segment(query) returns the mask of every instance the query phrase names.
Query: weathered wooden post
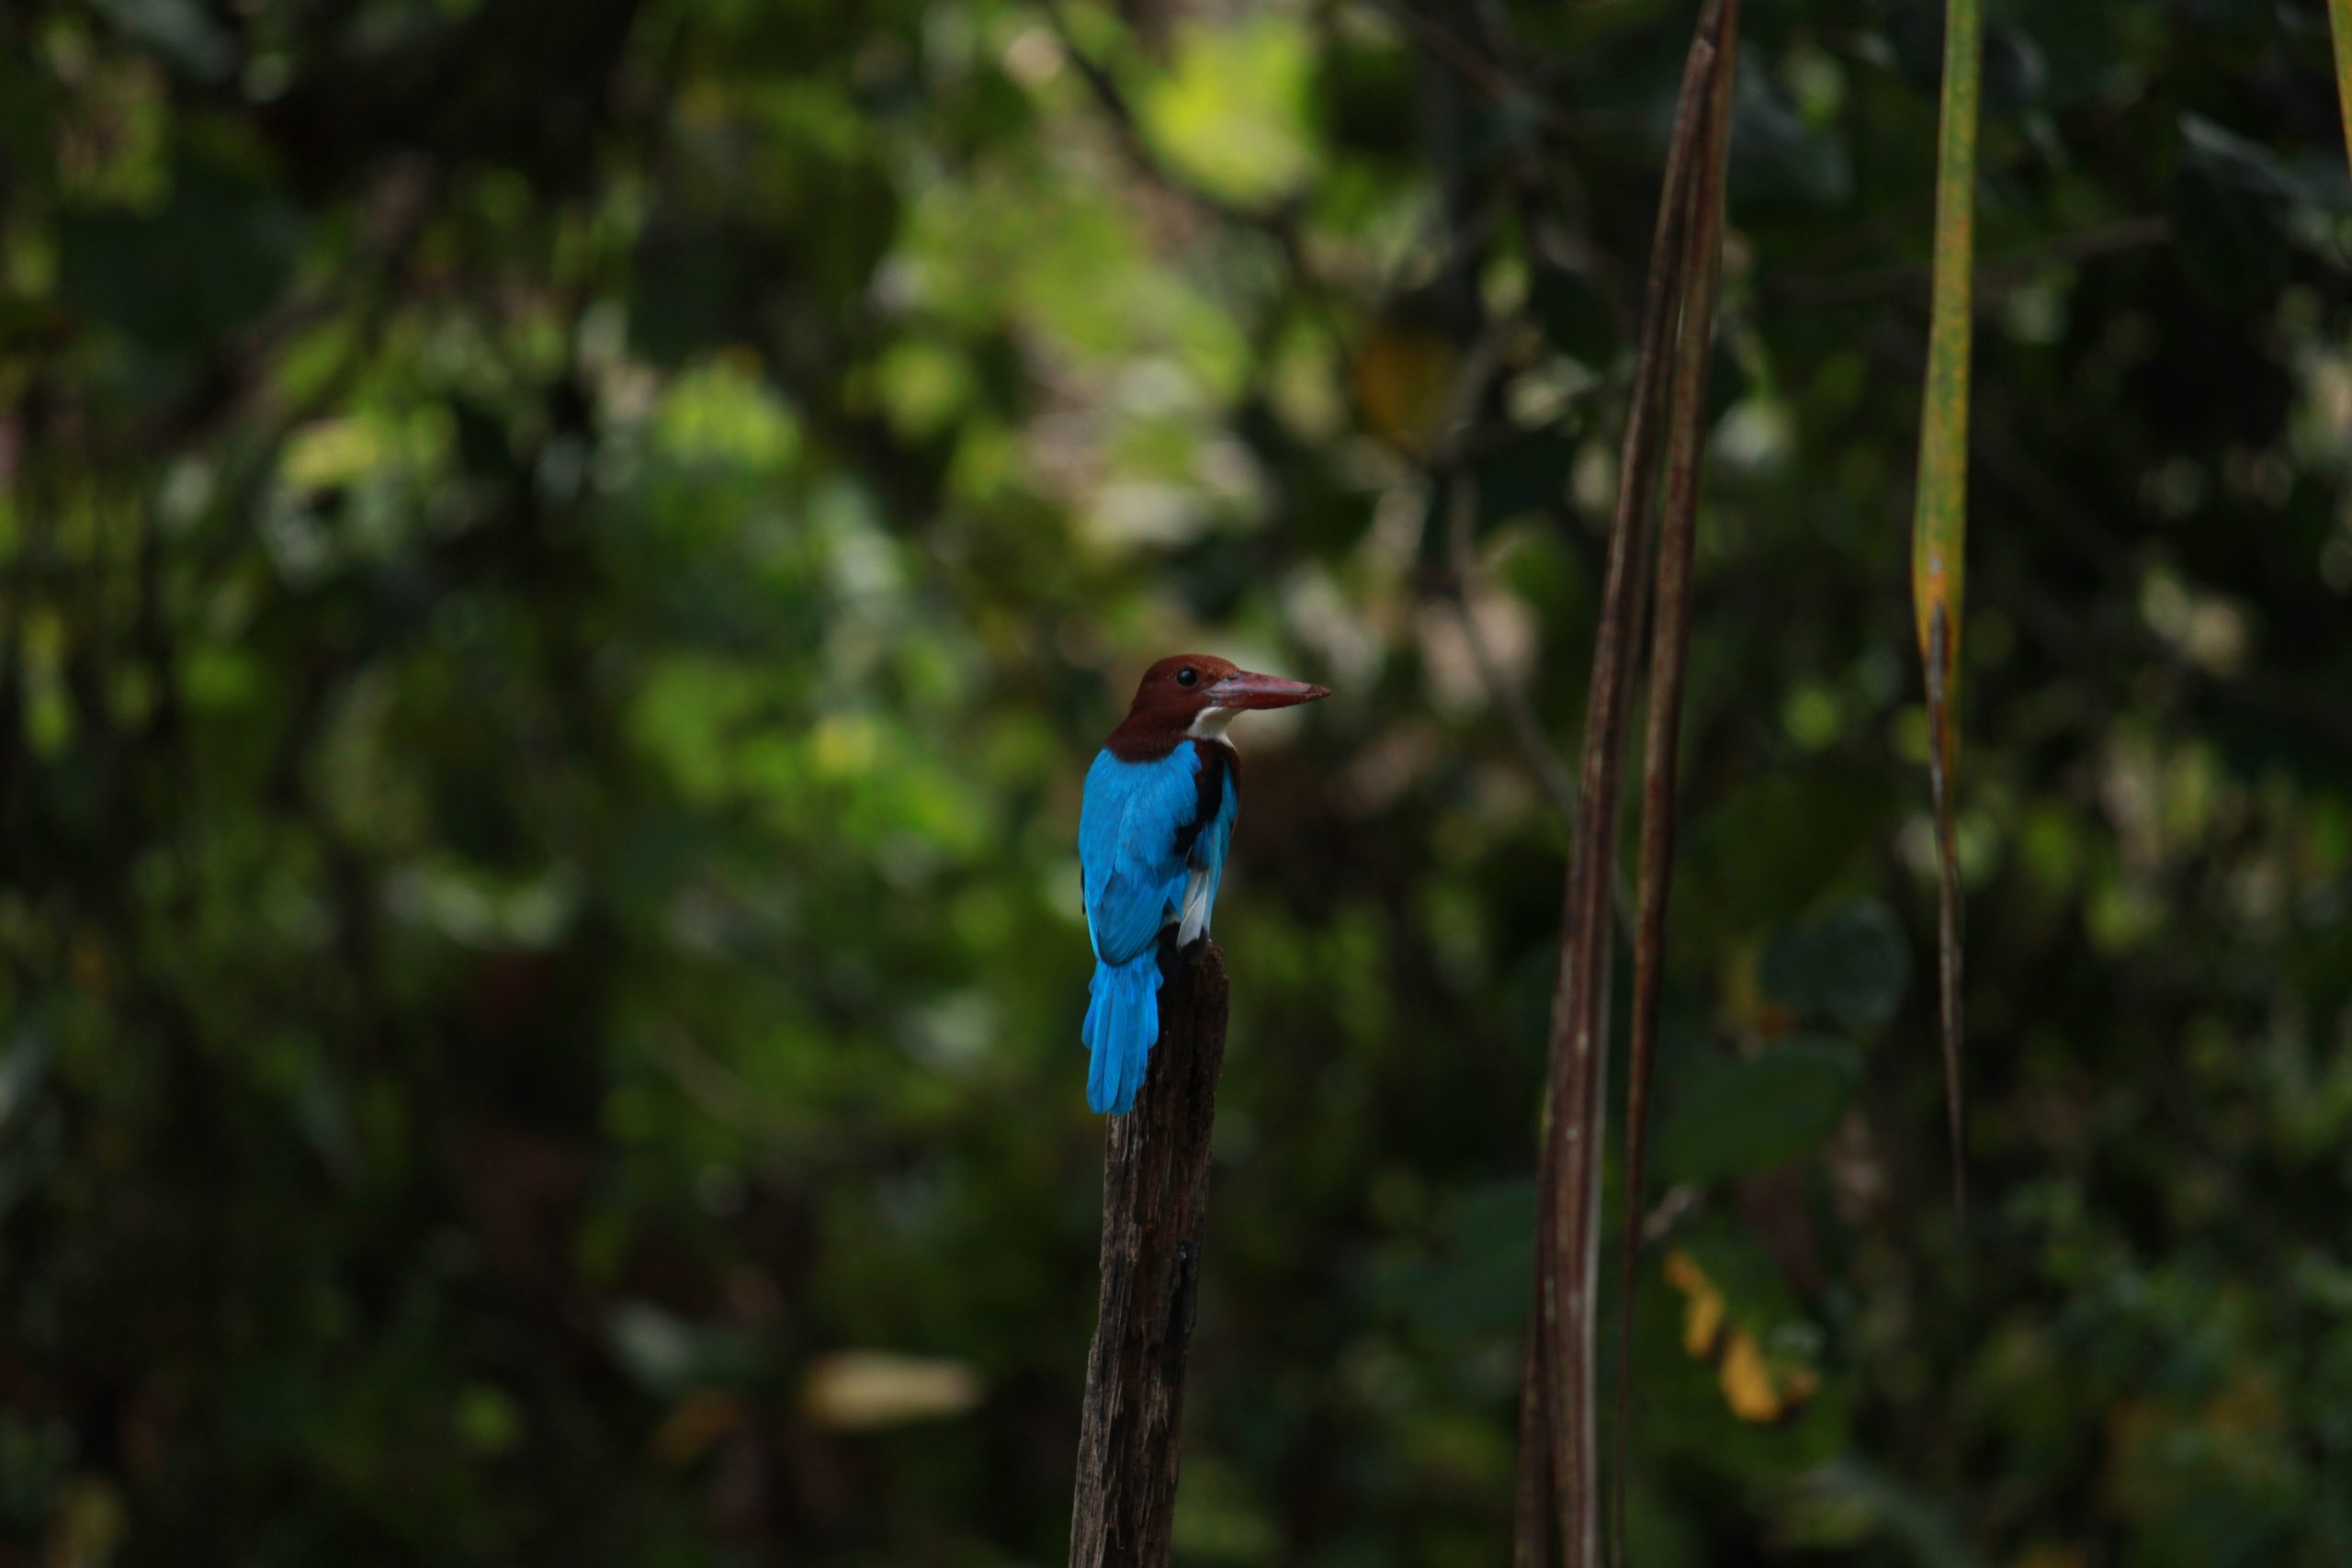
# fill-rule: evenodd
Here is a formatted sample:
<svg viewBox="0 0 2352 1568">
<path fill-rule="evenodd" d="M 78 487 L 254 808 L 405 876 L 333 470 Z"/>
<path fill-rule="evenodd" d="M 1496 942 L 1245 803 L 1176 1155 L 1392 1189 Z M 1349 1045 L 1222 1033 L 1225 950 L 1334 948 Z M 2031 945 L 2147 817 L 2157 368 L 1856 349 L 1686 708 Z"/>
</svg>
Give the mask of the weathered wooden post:
<svg viewBox="0 0 2352 1568">
<path fill-rule="evenodd" d="M 1090 1355 L 1073 1507 L 1069 1568 L 1163 1568 L 1170 1559 L 1187 1353 L 1195 1314 L 1216 1094 L 1226 1046 L 1229 987 L 1218 948 L 1207 944 L 1194 957 L 1161 953 L 1160 1033 L 1132 1112 L 1107 1118 L 1098 1325 Z"/>
</svg>

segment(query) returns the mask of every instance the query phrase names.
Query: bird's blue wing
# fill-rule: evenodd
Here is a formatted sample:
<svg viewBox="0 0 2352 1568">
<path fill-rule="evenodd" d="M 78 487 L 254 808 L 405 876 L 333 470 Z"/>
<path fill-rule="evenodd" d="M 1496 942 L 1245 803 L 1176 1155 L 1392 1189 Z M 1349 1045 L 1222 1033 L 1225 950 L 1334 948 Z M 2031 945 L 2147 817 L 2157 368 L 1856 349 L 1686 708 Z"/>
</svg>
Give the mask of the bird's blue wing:
<svg viewBox="0 0 2352 1568">
<path fill-rule="evenodd" d="M 1216 803 L 1209 820 L 1192 839 L 1187 859 L 1188 879 L 1182 895 L 1179 942 L 1188 946 L 1209 929 L 1238 812 L 1238 795 L 1234 759 L 1229 748 L 1212 742 L 1202 750 L 1200 766 L 1204 773 L 1196 791 L 1196 797 L 1214 795 Z"/>
<path fill-rule="evenodd" d="M 1189 867 L 1177 851 L 1178 833 L 1192 823 L 1198 810 L 1197 756 L 1193 743 L 1185 740 L 1162 759 L 1141 762 L 1122 761 L 1106 750 L 1097 756 L 1086 780 L 1080 838 L 1084 907 L 1096 957 L 1114 964 L 1126 963 L 1150 945 L 1171 908 L 1182 898 Z"/>
</svg>

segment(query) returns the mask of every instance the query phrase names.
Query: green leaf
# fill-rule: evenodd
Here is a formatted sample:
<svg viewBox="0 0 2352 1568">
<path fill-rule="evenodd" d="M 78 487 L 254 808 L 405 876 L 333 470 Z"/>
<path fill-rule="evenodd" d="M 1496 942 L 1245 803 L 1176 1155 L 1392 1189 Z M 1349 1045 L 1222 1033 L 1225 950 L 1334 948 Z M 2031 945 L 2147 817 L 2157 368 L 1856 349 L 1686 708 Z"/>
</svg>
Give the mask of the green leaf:
<svg viewBox="0 0 2352 1568">
<path fill-rule="evenodd" d="M 1433 1339 L 1451 1340 L 1514 1331 L 1525 1318 L 1536 1214 L 1536 1195 L 1532 1180 L 1510 1180 L 1465 1193 L 1452 1215 L 1447 1235 L 1435 1255 L 1398 1265 L 1382 1280 L 1381 1293 L 1417 1332 Z"/>
<path fill-rule="evenodd" d="M 1220 197 L 1246 204 L 1266 203 L 1287 195 L 1311 173 L 1317 154 L 1306 109 L 1313 62 L 1306 34 L 1295 21 L 1275 13 L 1260 13 L 1230 29 L 1194 24 L 1179 31 L 1173 72 L 1153 83 L 1142 98 L 1142 118 L 1153 141 L 1183 174 Z"/>
<path fill-rule="evenodd" d="M 1910 953 L 1903 929 L 1892 911 L 1877 900 L 1858 900 L 1837 908 L 1821 920 L 1781 932 L 1767 948 L 1760 962 L 1760 977 L 1766 992 L 1810 1021 L 1826 1021 L 1859 1032 L 1883 1028 L 1897 1009 L 1911 976 Z"/>
<path fill-rule="evenodd" d="M 1678 929 L 1697 945 L 1773 930 L 1792 921 L 1835 882 L 1862 850 L 1889 829 L 1890 804 L 1881 781 L 1873 775 L 1832 765 L 1766 776 L 1739 789 L 1694 823 L 1688 852 L 1679 857 L 1675 906 Z"/>
<path fill-rule="evenodd" d="M 1708 1181 L 1772 1168 L 1813 1148 L 1830 1134 L 1854 1100 L 1861 1081 L 1861 1058 L 1853 1046 L 1826 1040 L 1799 1038 L 1753 1056 L 1729 1060 L 1709 1069 L 1679 1095 L 1662 1124 L 1657 1142 L 1658 1168 L 1670 1181 Z"/>
</svg>

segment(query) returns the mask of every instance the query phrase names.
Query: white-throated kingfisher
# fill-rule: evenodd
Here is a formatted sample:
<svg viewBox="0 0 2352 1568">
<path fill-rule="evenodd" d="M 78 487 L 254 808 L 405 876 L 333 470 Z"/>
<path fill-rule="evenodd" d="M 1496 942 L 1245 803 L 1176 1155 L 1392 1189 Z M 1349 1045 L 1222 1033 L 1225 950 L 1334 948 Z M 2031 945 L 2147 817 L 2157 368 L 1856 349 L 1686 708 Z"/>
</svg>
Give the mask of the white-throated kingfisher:
<svg viewBox="0 0 2352 1568">
<path fill-rule="evenodd" d="M 1329 695 L 1326 687 L 1241 671 L 1228 661 L 1202 654 L 1161 659 L 1145 673 L 1124 722 L 1113 731 L 1088 772 L 1079 833 L 1084 908 L 1096 964 L 1081 1036 L 1091 1055 L 1087 1100 L 1094 1111 L 1126 1114 L 1141 1084 L 1159 1031 L 1159 939 L 1170 925 L 1180 950 L 1206 935 L 1238 810 L 1238 757 L 1223 732 L 1240 711 L 1295 705 Z"/>
</svg>

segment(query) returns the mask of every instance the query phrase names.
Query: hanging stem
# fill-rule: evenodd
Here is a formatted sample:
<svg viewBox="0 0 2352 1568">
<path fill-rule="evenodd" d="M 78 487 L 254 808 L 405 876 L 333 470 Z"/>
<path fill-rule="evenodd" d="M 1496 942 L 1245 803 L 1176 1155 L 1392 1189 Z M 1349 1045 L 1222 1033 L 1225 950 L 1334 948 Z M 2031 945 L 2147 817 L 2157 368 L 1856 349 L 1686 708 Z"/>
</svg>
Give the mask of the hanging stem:
<svg viewBox="0 0 2352 1568">
<path fill-rule="evenodd" d="M 1719 289 L 1731 96 L 1736 74 L 1738 2 L 1725 0 L 1704 130 L 1705 150 L 1690 174 L 1691 215 L 1678 278 L 1680 312 L 1670 409 L 1666 494 L 1655 591 L 1634 956 L 1634 992 L 1629 1054 L 1621 1234 L 1621 1307 L 1617 1340 L 1616 1462 L 1611 1496 L 1615 1562 L 1625 1562 L 1632 1408 L 1631 1347 L 1643 1218 L 1647 1130 L 1657 1049 L 1668 903 L 1674 859 L 1673 798 L 1690 626 L 1690 588 L 1709 366 Z"/>
<path fill-rule="evenodd" d="M 1550 1052 L 1540 1197 L 1536 1297 L 1523 1387 L 1517 1561 L 1530 1564 L 1546 1555 L 1537 1535 L 1548 1529 L 1570 1568 L 1599 1568 L 1602 1506 L 1597 1433 L 1597 1320 L 1602 1145 L 1605 1133 L 1610 919 L 1623 745 L 1637 645 L 1648 602 L 1650 532 L 1672 344 L 1681 312 L 1682 264 L 1696 163 L 1723 49 L 1724 0 L 1706 0 L 1687 62 L 1668 150 L 1645 300 L 1643 333 L 1621 458 L 1620 488 L 1606 564 L 1584 733 L 1577 827 L 1565 894 L 1562 949 Z M 1548 1480 L 1551 1509 L 1536 1506 Z"/>
</svg>

